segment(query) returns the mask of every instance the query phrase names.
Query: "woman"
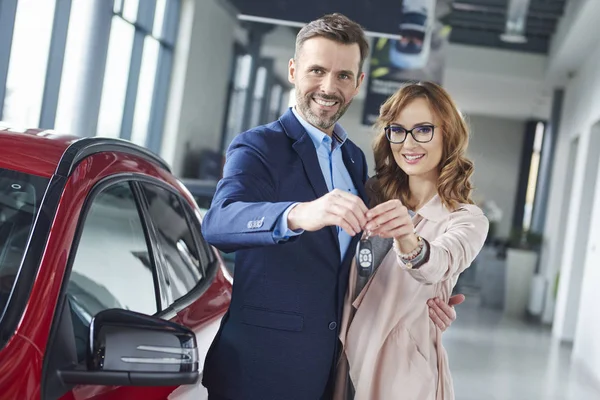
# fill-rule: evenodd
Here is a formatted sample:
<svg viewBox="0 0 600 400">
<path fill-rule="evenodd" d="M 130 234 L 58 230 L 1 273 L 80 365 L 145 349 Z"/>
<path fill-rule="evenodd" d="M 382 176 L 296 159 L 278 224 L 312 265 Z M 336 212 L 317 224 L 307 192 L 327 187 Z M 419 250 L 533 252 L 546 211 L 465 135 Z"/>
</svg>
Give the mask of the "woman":
<svg viewBox="0 0 600 400">
<path fill-rule="evenodd" d="M 447 302 L 460 273 L 468 267 L 482 248 L 488 231 L 488 221 L 480 209 L 470 199 L 473 164 L 465 156 L 468 140 L 468 131 L 465 123 L 447 92 L 436 84 L 425 82 L 404 86 L 382 105 L 377 125 L 380 131 L 374 145 L 376 175 L 371 182 L 374 198 L 373 208 L 366 214 L 369 221 L 366 228 L 371 237 L 393 238 L 393 245 L 361 292 L 356 294 L 357 267 L 352 267 L 340 337 L 348 363 L 356 400 L 444 400 L 455 399 L 446 353 L 441 342 L 441 332 L 430 319 L 427 304 L 428 299 L 438 297 Z M 343 393 L 338 389 L 338 398 L 353 397 Z M 338 381 L 338 388 L 345 387 Z"/>
</svg>

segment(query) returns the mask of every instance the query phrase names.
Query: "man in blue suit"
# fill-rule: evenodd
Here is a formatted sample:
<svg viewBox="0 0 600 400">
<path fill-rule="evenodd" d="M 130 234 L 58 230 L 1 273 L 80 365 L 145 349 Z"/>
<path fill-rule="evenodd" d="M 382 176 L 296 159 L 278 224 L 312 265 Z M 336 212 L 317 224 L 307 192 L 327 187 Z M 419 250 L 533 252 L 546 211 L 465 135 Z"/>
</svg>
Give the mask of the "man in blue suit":
<svg viewBox="0 0 600 400">
<path fill-rule="evenodd" d="M 366 224 L 367 196 L 364 185 L 368 176 L 366 157 L 337 122 L 358 92 L 364 78 L 363 63 L 368 54 L 368 44 L 359 25 L 338 13 L 310 22 L 297 35 L 295 57 L 289 62 L 289 79 L 296 87 L 296 107 L 287 111 L 279 120 L 238 135 L 229 146 L 224 172 L 211 206 L 203 221 L 203 235 L 208 242 L 226 252 L 236 251 L 235 279 L 231 304 L 206 359 L 203 383 L 209 389 L 209 399 L 252 400 L 315 400 L 331 398 L 332 378 L 339 351 L 338 330 L 351 262 L 362 230 Z M 447 326 L 455 317 L 448 312 L 445 321 Z"/>
</svg>

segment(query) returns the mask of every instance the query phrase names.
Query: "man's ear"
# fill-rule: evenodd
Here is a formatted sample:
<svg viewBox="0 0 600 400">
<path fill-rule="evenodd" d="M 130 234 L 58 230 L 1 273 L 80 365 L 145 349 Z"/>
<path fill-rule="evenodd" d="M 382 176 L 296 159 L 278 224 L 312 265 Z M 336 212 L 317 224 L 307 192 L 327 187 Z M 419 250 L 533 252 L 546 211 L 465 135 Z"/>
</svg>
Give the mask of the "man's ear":
<svg viewBox="0 0 600 400">
<path fill-rule="evenodd" d="M 357 82 L 357 86 L 355 92 L 355 96 L 357 95 L 360 89 L 365 77 L 365 73 L 363 72 L 362 71 L 358 78 Z"/>
<path fill-rule="evenodd" d="M 295 76 L 297 71 L 297 67 L 296 62 L 294 58 L 292 58 L 289 60 L 288 71 L 288 81 L 293 84 L 295 84 Z"/>
</svg>

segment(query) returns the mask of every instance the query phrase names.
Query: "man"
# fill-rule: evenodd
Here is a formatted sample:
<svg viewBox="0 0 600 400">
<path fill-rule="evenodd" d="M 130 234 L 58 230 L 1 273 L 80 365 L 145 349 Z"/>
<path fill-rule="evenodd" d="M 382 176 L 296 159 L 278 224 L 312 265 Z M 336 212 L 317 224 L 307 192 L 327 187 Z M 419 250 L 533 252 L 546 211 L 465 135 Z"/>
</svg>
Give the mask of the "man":
<svg viewBox="0 0 600 400">
<path fill-rule="evenodd" d="M 223 251 L 236 251 L 235 279 L 231 304 L 206 359 L 203 384 L 209 389 L 209 399 L 266 400 L 322 399 L 331 397 L 333 371 L 339 354 L 338 327 L 347 286 L 349 270 L 361 232 L 366 225 L 367 197 L 364 185 L 368 176 L 367 165 L 363 152 L 347 138 L 347 134 L 337 122 L 342 116 L 359 90 L 364 78 L 362 67 L 369 50 L 361 27 L 340 14 L 333 14 L 309 23 L 297 35 L 295 57 L 289 62 L 289 81 L 295 85 L 297 105 L 276 121 L 241 134 L 234 139 L 229 148 L 223 176 L 203 224 L 203 233 L 206 240 Z M 444 329 L 455 318 L 449 305 L 435 306 L 438 326 Z"/>
</svg>

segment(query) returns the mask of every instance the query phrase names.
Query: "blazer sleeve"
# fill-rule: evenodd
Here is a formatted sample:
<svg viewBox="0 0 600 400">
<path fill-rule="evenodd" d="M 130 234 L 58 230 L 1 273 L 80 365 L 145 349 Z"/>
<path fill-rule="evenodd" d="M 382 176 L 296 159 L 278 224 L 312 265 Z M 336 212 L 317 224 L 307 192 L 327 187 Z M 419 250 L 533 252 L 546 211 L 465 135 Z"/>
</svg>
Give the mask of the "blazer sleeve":
<svg viewBox="0 0 600 400">
<path fill-rule="evenodd" d="M 473 261 L 482 248 L 488 232 L 489 223 L 487 218 L 478 207 L 471 205 L 466 205 L 451 214 L 446 232 L 429 243 L 429 260 L 416 269 L 407 270 L 414 279 L 425 284 L 434 284 L 448 279 L 463 272 Z M 398 247 L 394 244 L 395 252 L 399 254 Z M 398 263 L 403 264 L 398 255 Z"/>
<path fill-rule="evenodd" d="M 205 239 L 212 245 L 225 252 L 233 252 L 241 249 L 278 244 L 273 234 L 278 219 L 293 202 L 276 202 L 276 181 L 271 171 L 275 167 L 269 167 L 266 155 L 254 144 L 248 143 L 244 133 L 236 138 L 229 148 L 222 179 L 219 183 L 210 208 L 203 219 L 202 230 Z M 292 241 L 297 237 L 291 237 L 288 241 Z"/>
</svg>

